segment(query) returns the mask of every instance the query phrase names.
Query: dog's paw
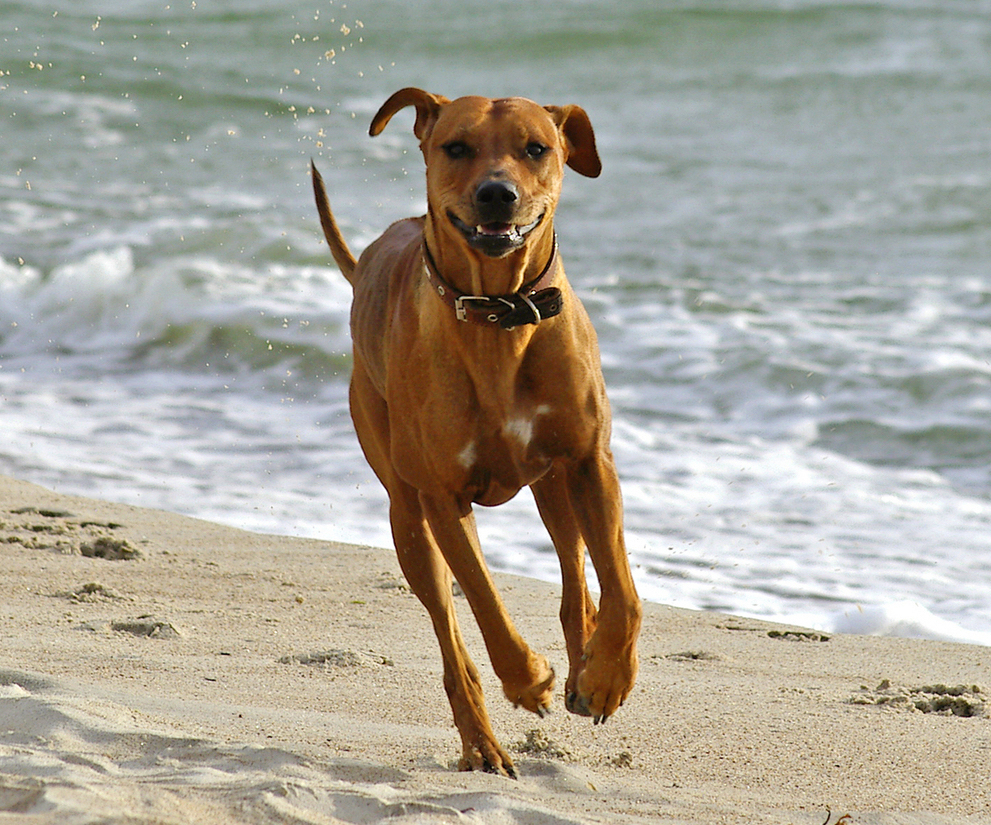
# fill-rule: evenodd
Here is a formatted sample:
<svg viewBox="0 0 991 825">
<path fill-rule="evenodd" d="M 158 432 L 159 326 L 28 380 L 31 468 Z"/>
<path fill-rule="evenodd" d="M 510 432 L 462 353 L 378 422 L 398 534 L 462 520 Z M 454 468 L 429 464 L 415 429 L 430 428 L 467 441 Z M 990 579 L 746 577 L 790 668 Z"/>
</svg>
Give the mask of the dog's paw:
<svg viewBox="0 0 991 825">
<path fill-rule="evenodd" d="M 577 678 L 577 689 L 568 693 L 566 697 L 566 708 L 577 715 L 592 717 L 596 724 L 600 724 L 613 715 L 624 702 L 633 688 L 638 668 L 638 663 L 635 645 L 628 645 L 618 650 L 602 650 L 594 635 L 586 648 L 583 667 Z"/>
<path fill-rule="evenodd" d="M 580 696 L 577 691 L 568 691 L 565 700 L 566 709 L 573 714 L 587 717 L 593 715 L 588 707 L 585 697 Z"/>
<path fill-rule="evenodd" d="M 550 713 L 550 705 L 552 700 L 555 677 L 555 673 L 543 656 L 532 654 L 527 673 L 516 683 L 507 680 L 503 684 L 504 693 L 512 704 L 516 707 L 522 707 L 542 717 Z"/>
<path fill-rule="evenodd" d="M 492 739 L 469 746 L 465 745 L 458 767 L 462 771 L 481 771 L 500 775 L 514 779 L 518 778 L 513 762 L 506 752 Z"/>
</svg>

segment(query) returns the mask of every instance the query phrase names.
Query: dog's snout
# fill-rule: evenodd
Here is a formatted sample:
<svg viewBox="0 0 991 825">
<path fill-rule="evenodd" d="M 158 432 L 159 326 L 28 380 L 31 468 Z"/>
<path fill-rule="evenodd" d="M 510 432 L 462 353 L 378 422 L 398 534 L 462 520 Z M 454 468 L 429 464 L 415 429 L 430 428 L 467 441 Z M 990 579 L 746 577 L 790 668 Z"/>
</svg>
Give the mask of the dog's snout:
<svg viewBox="0 0 991 825">
<path fill-rule="evenodd" d="M 518 190 L 512 183 L 504 181 L 490 180 L 480 185 L 476 193 L 476 199 L 479 204 L 510 204 L 515 202 L 518 198 Z"/>
<path fill-rule="evenodd" d="M 483 223 L 492 222 L 508 222 L 514 212 L 519 196 L 518 190 L 513 183 L 503 180 L 487 180 L 478 187 L 475 193 L 475 204 Z"/>
</svg>

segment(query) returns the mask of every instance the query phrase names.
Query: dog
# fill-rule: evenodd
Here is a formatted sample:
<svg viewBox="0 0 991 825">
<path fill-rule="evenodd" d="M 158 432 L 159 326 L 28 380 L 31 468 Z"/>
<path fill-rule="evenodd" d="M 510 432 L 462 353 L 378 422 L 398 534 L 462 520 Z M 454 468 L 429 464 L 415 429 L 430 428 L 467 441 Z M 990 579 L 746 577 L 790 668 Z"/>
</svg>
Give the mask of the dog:
<svg viewBox="0 0 991 825">
<path fill-rule="evenodd" d="M 414 132 L 426 163 L 427 214 L 395 222 L 355 260 L 336 223 L 319 172 L 310 164 L 319 221 L 335 261 L 354 289 L 351 319 L 353 366 L 349 395 L 352 418 L 365 457 L 387 491 L 392 532 L 399 561 L 409 585 L 429 613 L 443 655 L 443 682 L 463 744 L 459 767 L 516 777 L 515 766 L 492 732 L 478 673 L 463 642 L 452 600 L 452 571 L 477 619 L 493 668 L 509 701 L 543 717 L 550 708 L 555 675 L 544 656 L 534 653 L 518 633 L 493 583 L 479 546 L 472 506 L 502 504 L 528 485 L 559 557 L 562 573 L 561 619 L 570 663 L 564 701 L 569 711 L 603 722 L 615 713 L 633 688 L 638 666 L 637 644 L 642 612 L 625 550 L 620 489 L 610 446 L 611 420 L 596 335 L 585 311 L 566 280 L 553 224 L 566 165 L 583 176 L 597 177 L 602 169 L 590 120 L 580 106 L 542 106 L 523 98 L 446 97 L 407 87 L 390 96 L 371 121 L 370 136 L 378 136 L 399 110 L 415 108 Z M 602 591 L 598 609 L 586 586 L 584 566 L 587 547 Z"/>
</svg>

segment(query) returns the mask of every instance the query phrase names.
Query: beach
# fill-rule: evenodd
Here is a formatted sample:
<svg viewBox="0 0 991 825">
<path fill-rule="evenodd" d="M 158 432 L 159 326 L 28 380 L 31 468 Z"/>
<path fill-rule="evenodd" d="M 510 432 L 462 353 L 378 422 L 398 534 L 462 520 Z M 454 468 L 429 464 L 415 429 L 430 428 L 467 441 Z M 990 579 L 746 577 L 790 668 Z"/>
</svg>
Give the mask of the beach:
<svg viewBox="0 0 991 825">
<path fill-rule="evenodd" d="M 391 550 L 256 534 L 183 516 L 55 493 L 5 476 L 0 481 L 0 551 L 5 569 L 0 632 L 0 823 L 433 823 L 783 823 L 809 825 L 838 822 L 942 825 L 991 821 L 987 767 L 991 753 L 991 665 L 986 648 L 941 642 L 822 633 L 721 614 L 645 605 L 639 684 L 622 710 L 601 727 L 567 713 L 558 694 L 553 715 L 543 720 L 510 706 L 501 695 L 466 603 L 459 597 L 462 626 L 484 682 L 494 729 L 515 760 L 520 780 L 455 770 L 460 748 L 441 683 L 441 660 L 426 613 L 404 583 Z M 499 573 L 496 581 L 523 635 L 557 667 L 560 691 L 567 662 L 557 616 L 559 589 L 545 582 Z"/>
<path fill-rule="evenodd" d="M 433 0 L 71 5 L 28 0 L 5 6 L 0 90 L 6 163 L 0 182 L 0 825 L 147 825 L 253 823 L 780 823 L 784 825 L 954 825 L 991 823 L 991 561 L 991 281 L 987 3 L 649 0 L 527 4 Z M 393 221 L 424 211 L 423 167 L 409 117 L 372 140 L 367 125 L 389 94 L 411 84 L 440 94 L 522 95 L 546 105 L 580 104 L 594 123 L 604 174 L 593 181 L 568 172 L 556 223 L 569 279 L 596 327 L 613 414 L 612 446 L 622 482 L 627 550 L 645 608 L 637 689 L 605 726 L 566 713 L 561 693 L 568 663 L 560 626 L 557 557 L 528 494 L 479 517 L 482 546 L 519 631 L 558 671 L 555 712 L 546 720 L 510 707 L 493 675 L 468 605 L 457 598 L 465 639 L 481 673 L 495 732 L 516 763 L 519 780 L 455 770 L 461 748 L 441 682 L 441 657 L 426 613 L 404 582 L 391 549 L 385 494 L 363 457 L 348 414 L 351 288 L 332 264 L 312 205 L 309 164 L 321 168 L 342 230 L 357 253 Z"/>
</svg>

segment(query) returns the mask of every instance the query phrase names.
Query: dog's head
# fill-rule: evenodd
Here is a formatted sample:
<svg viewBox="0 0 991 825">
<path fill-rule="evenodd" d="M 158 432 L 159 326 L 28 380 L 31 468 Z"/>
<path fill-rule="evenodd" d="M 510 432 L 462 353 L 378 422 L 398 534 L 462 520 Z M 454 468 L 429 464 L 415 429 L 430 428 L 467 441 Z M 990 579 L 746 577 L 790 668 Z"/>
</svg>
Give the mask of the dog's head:
<svg viewBox="0 0 991 825">
<path fill-rule="evenodd" d="M 549 227 L 558 201 L 565 163 L 584 176 L 597 177 L 601 170 L 593 130 L 586 112 L 578 106 L 544 107 L 523 98 L 490 99 L 481 97 L 464 97 L 452 100 L 414 88 L 405 88 L 390 97 L 371 121 L 370 135 L 379 135 L 396 112 L 408 106 L 416 107 L 415 131 L 427 166 L 427 193 L 430 216 L 439 228 L 463 239 L 471 247 L 491 257 L 501 257 L 524 245 L 538 227 Z"/>
</svg>

